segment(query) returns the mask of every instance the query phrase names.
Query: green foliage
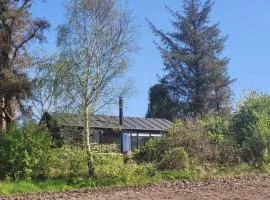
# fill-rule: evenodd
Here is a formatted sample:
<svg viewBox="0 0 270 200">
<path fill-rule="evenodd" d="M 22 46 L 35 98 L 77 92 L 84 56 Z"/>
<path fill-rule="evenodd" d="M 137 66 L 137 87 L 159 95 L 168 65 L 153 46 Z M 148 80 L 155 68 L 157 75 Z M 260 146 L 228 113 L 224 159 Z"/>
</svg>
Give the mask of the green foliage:
<svg viewBox="0 0 270 200">
<path fill-rule="evenodd" d="M 49 153 L 52 143 L 51 137 L 45 130 L 40 128 L 33 124 L 28 124 L 21 127 L 19 127 L 16 125 L 11 126 L 9 130 L 5 135 L 1 135 L 0 140 L 0 179 L 8 178 L 15 179 L 20 179 L 39 178 L 46 177 L 48 172 L 48 165 Z"/>
<path fill-rule="evenodd" d="M 49 131 L 51 135 L 53 140 L 56 147 L 59 147 L 63 145 L 63 136 L 61 134 L 57 119 L 56 117 L 53 118 L 49 113 L 45 112 L 42 117 L 41 120 L 41 125 L 47 128 Z"/>
<path fill-rule="evenodd" d="M 24 106 L 24 100 L 30 97 L 31 83 L 26 68 L 30 66 L 31 56 L 29 49 L 29 44 L 34 41 L 44 42 L 45 38 L 44 33 L 50 26 L 46 20 L 39 18 L 34 18 L 30 11 L 34 0 L 18 0 L 14 1 L 1 1 L 1 8 L 0 15 L 1 19 L 0 28 L 1 32 L 0 35 L 0 53 L 1 51 L 0 60 L 0 69 L 1 73 L 0 80 L 0 101 L 1 106 L 0 117 L 0 122 L 4 121 L 9 126 L 16 115 L 17 107 L 13 105 L 20 105 L 20 107 Z M 0 126 L 1 131 L 6 129 L 0 125 Z"/>
<path fill-rule="evenodd" d="M 0 183 L 0 195 L 9 195 L 14 194 L 34 192 L 55 191 L 60 191 L 76 189 L 82 188 L 111 186 L 116 184 L 119 185 L 130 185 L 139 184 L 156 183 L 165 181 L 170 180 L 176 180 L 205 178 L 222 177 L 243 176 L 247 176 L 254 175 L 260 173 L 268 175 L 270 174 L 270 165 L 263 164 L 259 169 L 249 164 L 244 163 L 236 166 L 230 167 L 222 165 L 197 165 L 197 170 L 166 170 L 162 171 L 158 170 L 152 165 L 145 165 L 137 166 L 136 174 L 133 174 L 133 178 L 128 182 L 117 182 L 112 179 L 103 180 L 95 178 L 90 179 L 86 178 L 77 178 L 72 181 L 63 179 L 48 180 L 42 181 L 20 181 L 14 182 L 6 181 Z"/>
<path fill-rule="evenodd" d="M 134 151 L 133 154 L 135 160 L 141 162 L 156 162 L 161 160 L 162 158 L 162 156 L 168 148 L 169 144 L 167 139 L 156 137 L 148 140 L 145 145 L 141 147 L 141 148 Z"/>
<path fill-rule="evenodd" d="M 213 157 L 216 162 L 224 164 L 232 164 L 239 163 L 240 161 L 239 148 L 236 143 L 231 133 L 230 132 L 230 126 L 232 118 L 232 116 L 230 115 L 225 115 L 221 116 L 217 115 L 211 115 L 199 121 L 203 124 L 203 125 L 211 139 L 212 150 L 213 152 Z"/>
<path fill-rule="evenodd" d="M 124 159 L 122 155 L 96 155 L 95 158 L 95 165 L 96 163 L 95 170 L 95 174 L 97 179 L 102 180 L 112 180 L 116 183 L 126 182 L 130 182 L 132 179 L 136 178 L 136 171 L 139 167 L 135 164 L 131 164 L 125 165 L 124 163 Z"/>
<path fill-rule="evenodd" d="M 173 148 L 178 147 L 183 147 L 188 154 L 189 156 L 198 158 L 202 161 L 207 161 L 212 159 L 212 143 L 211 138 L 210 138 L 201 121 L 191 121 L 188 120 L 183 122 L 181 121 L 177 121 L 174 126 L 173 130 L 171 132 L 168 137 L 169 142 Z"/>
<path fill-rule="evenodd" d="M 148 141 L 145 146 L 144 146 L 135 153 L 136 160 L 143 162 L 154 162 L 158 164 L 161 168 L 166 169 L 177 169 L 186 167 L 188 162 L 188 157 L 195 157 L 203 161 L 210 160 L 212 157 L 212 150 L 211 139 L 208 135 L 203 126 L 202 123 L 195 121 L 188 121 L 184 122 L 180 121 L 176 121 L 172 130 L 168 135 L 163 138 L 155 138 Z"/>
<path fill-rule="evenodd" d="M 60 148 L 56 148 L 51 150 L 50 153 L 50 157 L 49 161 L 50 171 L 49 177 L 52 178 L 68 178 L 85 177 L 87 174 L 88 167 L 87 166 L 87 158 L 86 151 L 81 148 L 64 145 Z"/>
<path fill-rule="evenodd" d="M 224 140 L 226 136 L 229 136 L 229 129 L 231 116 L 226 116 L 212 115 L 208 117 L 205 117 L 204 119 L 200 121 L 208 132 L 213 141 L 217 143 Z"/>
<path fill-rule="evenodd" d="M 117 144 L 92 144 L 92 149 L 94 153 L 118 153 L 119 151 L 119 145 Z"/>
<path fill-rule="evenodd" d="M 23 193 L 30 193 L 46 191 L 61 191 L 75 189 L 76 187 L 69 184 L 66 181 L 62 180 L 45 180 L 41 181 L 23 180 L 24 181 L 9 182 L 11 181 L 2 182 L 0 185 L 0 195 L 11 195 Z"/>
<path fill-rule="evenodd" d="M 189 158 L 188 154 L 185 150 L 184 148 L 180 147 L 176 148 L 174 148 L 167 151 L 166 151 L 164 156 L 163 157 L 163 158 L 159 164 L 159 167 L 162 169 L 175 170 L 183 170 L 187 168 L 189 164 Z"/>
<path fill-rule="evenodd" d="M 101 185 L 108 185 L 115 184 L 136 182 L 138 177 L 143 174 L 152 174 L 148 171 L 157 170 L 154 168 L 143 166 L 138 165 L 134 162 L 130 162 L 125 164 L 124 160 L 124 156 L 120 154 L 112 154 L 94 153 L 95 171 L 95 175 L 94 179 L 96 184 Z M 62 146 L 64 147 L 53 149 L 50 153 L 50 158 L 49 162 L 50 170 L 49 178 L 57 178 L 66 179 L 73 183 L 81 185 L 89 185 L 89 181 L 84 181 L 88 176 L 87 158 L 86 151 L 83 149 L 70 146 Z"/>
<path fill-rule="evenodd" d="M 148 110 L 146 116 L 148 118 L 164 118 L 169 120 L 173 120 L 173 119 L 176 115 L 176 104 L 172 101 L 168 90 L 166 86 L 162 84 L 157 84 L 153 86 L 152 86 L 149 91 L 149 99 Z"/>
<path fill-rule="evenodd" d="M 155 35 L 160 38 L 161 44 L 157 45 L 164 62 L 164 66 L 165 76 L 162 77 L 162 81 L 168 89 L 175 102 L 180 103 L 177 111 L 180 115 L 196 117 L 210 113 L 223 113 L 228 107 L 231 94 L 230 85 L 233 81 L 228 74 L 227 66 L 229 62 L 228 58 L 220 56 L 224 48 L 224 43 L 228 37 L 223 37 L 217 24 L 211 24 L 209 19 L 213 4 L 213 0 L 185 0 L 182 11 L 176 11 L 170 10 L 173 17 L 172 26 L 174 30 L 169 33 L 162 31 L 150 23 L 150 27 Z"/>
<path fill-rule="evenodd" d="M 110 179 L 103 180 L 95 178 L 90 179 L 86 178 L 79 178 L 73 181 L 61 179 L 54 180 L 36 181 L 26 181 L 10 182 L 8 181 L 0 183 L 0 195 L 7 195 L 33 192 L 56 191 L 73 190 L 71 189 L 88 188 L 97 187 L 112 186 L 116 184 L 119 185 L 130 185 L 139 184 L 156 183 L 161 182 L 167 180 L 190 179 L 195 178 L 194 173 L 187 171 L 176 171 L 178 170 L 170 171 L 159 171 L 154 167 L 150 165 L 145 165 L 143 166 L 138 166 L 139 170 L 136 170 L 136 174 L 133 174 L 133 178 L 128 182 L 120 182 Z"/>
<path fill-rule="evenodd" d="M 191 159 L 197 159 L 201 162 L 215 162 L 223 164 L 235 164 L 240 162 L 239 153 L 239 149 L 236 144 L 233 137 L 230 136 L 229 131 L 230 120 L 226 118 L 216 117 L 208 118 L 202 120 L 197 120 L 176 121 L 172 130 L 165 138 L 155 138 L 150 140 L 141 148 L 134 153 L 134 159 L 140 162 L 153 162 L 165 169 L 172 169 L 170 162 L 174 161 L 179 164 L 182 163 L 181 157 L 177 157 L 176 151 L 183 148 L 183 149 Z M 163 165 L 167 164 L 167 168 Z"/>
<path fill-rule="evenodd" d="M 258 162 L 269 161 L 270 155 L 270 97 L 269 95 L 253 92 L 244 98 L 233 118 L 232 123 L 232 131 L 235 137 L 237 142 L 242 148 L 242 156 L 245 161 L 256 163 Z"/>
</svg>

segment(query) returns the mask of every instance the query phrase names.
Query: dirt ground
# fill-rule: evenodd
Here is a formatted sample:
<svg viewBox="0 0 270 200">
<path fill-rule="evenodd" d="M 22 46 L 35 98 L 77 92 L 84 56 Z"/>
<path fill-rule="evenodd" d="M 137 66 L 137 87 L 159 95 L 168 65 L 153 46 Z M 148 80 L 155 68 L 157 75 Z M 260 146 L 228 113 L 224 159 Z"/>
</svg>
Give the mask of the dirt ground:
<svg viewBox="0 0 270 200">
<path fill-rule="evenodd" d="M 122 199 L 137 200 L 157 200 L 170 199 L 185 200 L 189 199 L 212 200 L 222 199 L 225 200 L 232 199 L 237 200 L 241 199 L 260 200 L 270 200 L 270 176 L 254 176 L 242 178 L 237 177 L 229 179 L 210 180 L 198 181 L 184 181 L 168 182 L 161 184 L 153 184 L 146 186 L 124 187 L 117 187 L 96 189 L 80 190 L 63 192 L 47 193 L 42 193 L 10 197 L 8 198 L 0 197 L 0 199 L 11 200 L 24 200 L 33 199 L 44 200 L 42 199 L 51 200 L 76 200 L 118 200 Z"/>
</svg>

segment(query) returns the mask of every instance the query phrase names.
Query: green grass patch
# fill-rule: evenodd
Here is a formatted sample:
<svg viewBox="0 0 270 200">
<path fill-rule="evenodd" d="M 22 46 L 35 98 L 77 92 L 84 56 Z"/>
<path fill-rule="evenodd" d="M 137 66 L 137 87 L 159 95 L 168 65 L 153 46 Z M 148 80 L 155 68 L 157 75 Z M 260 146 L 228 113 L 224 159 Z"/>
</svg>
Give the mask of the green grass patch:
<svg viewBox="0 0 270 200">
<path fill-rule="evenodd" d="M 232 167 L 217 165 L 218 164 L 201 165 L 198 163 L 194 163 L 183 170 L 159 170 L 155 164 L 137 164 L 134 162 L 125 165 L 122 156 L 103 156 L 98 158 L 96 164 L 96 177 L 91 179 L 86 178 L 86 171 L 87 167 L 86 162 L 74 160 L 73 158 L 69 168 L 65 168 L 53 165 L 53 172 L 47 180 L 11 181 L 7 180 L 0 183 L 0 196 L 5 196 L 26 193 L 32 193 L 50 191 L 50 192 L 57 191 L 61 191 L 85 188 L 104 187 L 120 185 L 122 186 L 129 185 L 143 185 L 151 183 L 158 183 L 171 180 L 183 180 L 211 178 L 242 176 L 258 174 L 265 174 L 270 175 L 270 164 L 263 164 L 259 166 L 252 166 L 247 164 L 243 164 Z M 59 157 L 55 160 L 55 164 L 62 164 L 59 166 L 65 166 L 66 157 Z M 56 169 L 62 169 L 57 172 Z M 78 163 L 80 164 L 78 168 Z"/>
<path fill-rule="evenodd" d="M 13 182 L 5 181 L 0 184 L 0 195 L 5 196 L 26 193 L 32 193 L 48 191 L 52 192 L 55 191 L 62 191 L 69 190 L 86 188 L 103 187 L 121 185 L 121 186 L 130 185 L 142 185 L 150 183 L 158 183 L 166 180 L 170 180 L 189 179 L 194 178 L 192 173 L 184 171 L 152 171 L 152 173 L 139 175 L 135 176 L 130 180 L 108 179 L 96 179 L 80 178 L 69 180 L 55 180 L 35 181 L 31 180 L 27 181 L 19 181 Z"/>
<path fill-rule="evenodd" d="M 32 193 L 46 191 L 56 191 L 69 190 L 74 188 L 73 186 L 68 184 L 67 182 L 60 180 L 47 180 L 45 181 L 26 181 L 8 182 L 4 182 L 0 183 L 0 195 L 8 195 L 24 193 Z"/>
</svg>

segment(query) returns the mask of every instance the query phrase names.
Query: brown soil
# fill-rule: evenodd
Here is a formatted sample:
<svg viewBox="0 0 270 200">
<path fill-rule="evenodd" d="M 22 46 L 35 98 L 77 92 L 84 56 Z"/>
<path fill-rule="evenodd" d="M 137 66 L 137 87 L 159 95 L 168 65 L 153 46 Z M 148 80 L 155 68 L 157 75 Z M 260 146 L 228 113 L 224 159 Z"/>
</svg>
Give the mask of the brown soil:
<svg viewBox="0 0 270 200">
<path fill-rule="evenodd" d="M 261 200 L 270 200 L 270 176 L 254 176 L 252 177 L 237 177 L 229 179 L 208 180 L 200 181 L 184 181 L 168 182 L 161 184 L 153 184 L 146 186 L 122 187 L 118 187 L 94 189 L 61 192 L 49 193 L 43 193 L 24 195 L 17 196 L 6 198 L 0 197 L 0 199 L 12 200 L 24 200 L 33 199 L 44 200 L 42 199 L 51 200 L 62 200 L 66 199 L 73 200 L 77 199 L 82 200 L 94 199 L 97 200 L 118 200 L 122 199 L 139 200 L 141 199 L 146 200 L 152 200 L 175 199 L 179 200 L 184 199 L 198 199 L 203 200 L 232 199 L 236 200 L 240 199 Z"/>
</svg>

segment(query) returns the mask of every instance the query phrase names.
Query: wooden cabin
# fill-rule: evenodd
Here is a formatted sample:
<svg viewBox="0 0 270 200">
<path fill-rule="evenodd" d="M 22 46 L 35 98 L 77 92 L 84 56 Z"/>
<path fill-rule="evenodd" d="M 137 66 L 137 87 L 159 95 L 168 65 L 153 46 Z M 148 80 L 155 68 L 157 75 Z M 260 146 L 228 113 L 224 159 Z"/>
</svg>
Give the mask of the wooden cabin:
<svg viewBox="0 0 270 200">
<path fill-rule="evenodd" d="M 117 144 L 122 152 L 130 151 L 138 148 L 144 144 L 149 138 L 154 137 L 162 137 L 163 135 L 168 133 L 173 123 L 165 119 L 151 118 L 125 117 L 117 116 L 93 115 L 90 120 L 91 130 L 91 142 L 99 144 Z M 49 113 L 45 113 L 43 116 L 42 123 L 46 124 L 51 132 L 61 143 L 68 144 L 82 144 L 83 133 L 84 125 L 84 121 L 81 115 L 77 114 L 70 114 Z"/>
</svg>

